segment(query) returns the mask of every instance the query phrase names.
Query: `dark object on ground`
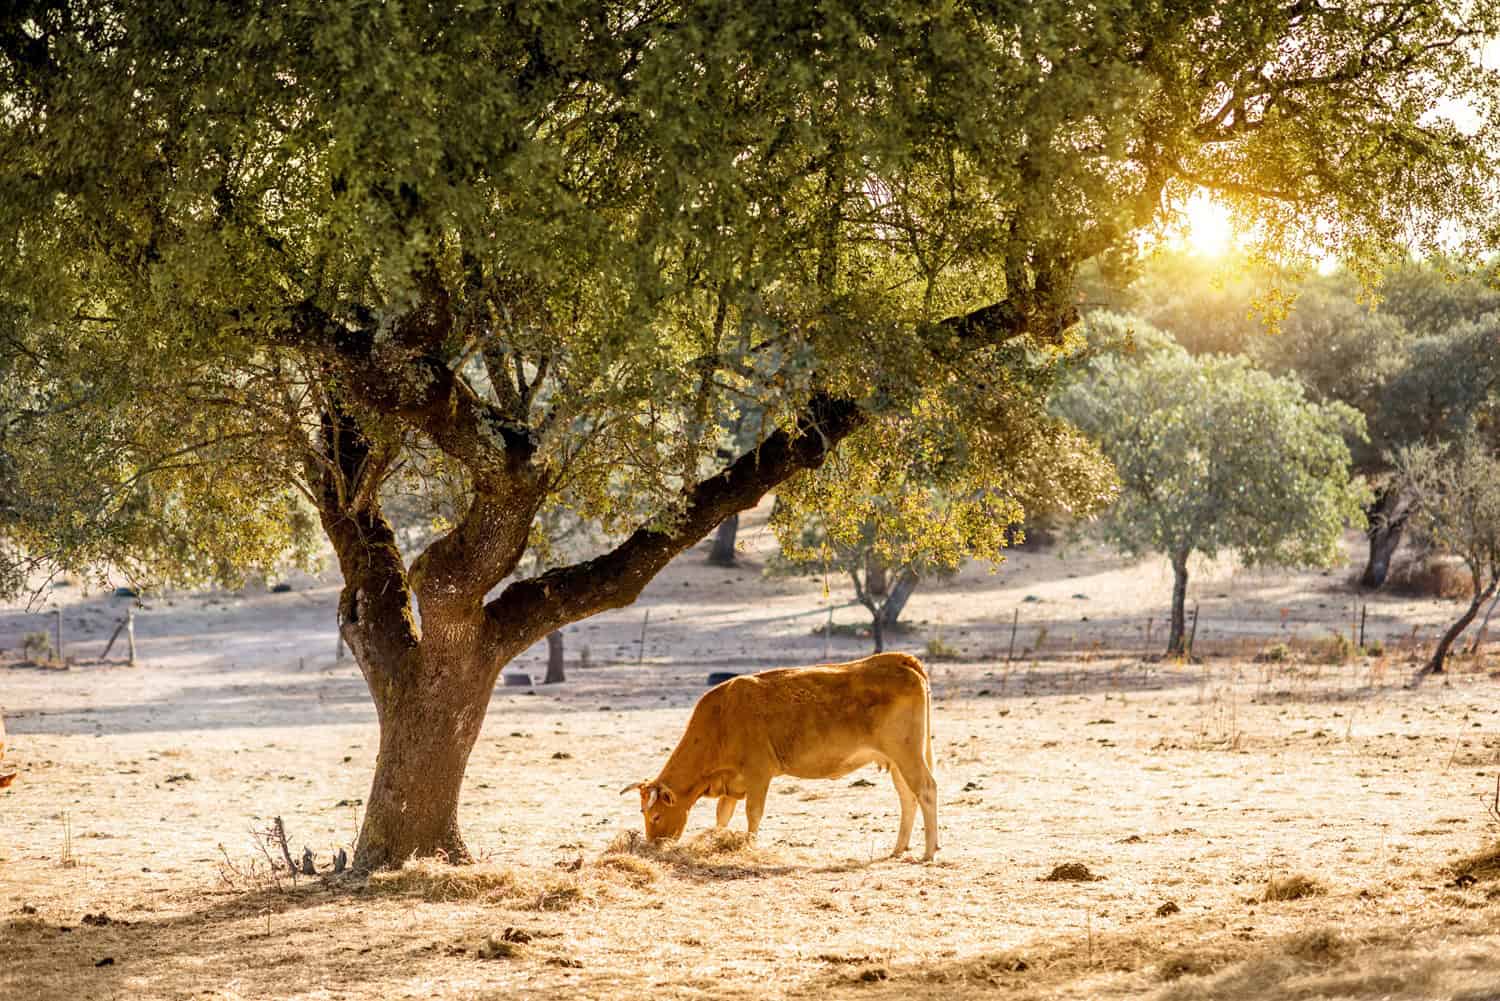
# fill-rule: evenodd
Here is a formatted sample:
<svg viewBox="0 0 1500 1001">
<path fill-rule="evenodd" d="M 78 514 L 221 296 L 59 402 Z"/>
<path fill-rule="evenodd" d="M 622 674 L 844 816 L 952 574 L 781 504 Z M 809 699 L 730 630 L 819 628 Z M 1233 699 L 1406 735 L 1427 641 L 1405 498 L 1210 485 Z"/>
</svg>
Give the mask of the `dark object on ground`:
<svg viewBox="0 0 1500 1001">
<path fill-rule="evenodd" d="M 507 673 L 503 675 L 504 679 L 504 685 L 507 687 L 532 687 L 532 680 L 530 675 L 525 673 Z"/>
<path fill-rule="evenodd" d="M 1048 881 L 1086 882 L 1102 880 L 1104 877 L 1093 874 L 1086 865 L 1080 862 L 1071 862 L 1057 865 L 1043 880 Z"/>
<path fill-rule="evenodd" d="M 1180 908 L 1174 901 L 1167 901 L 1158 907 L 1155 912 L 1156 916 L 1161 917 L 1166 917 L 1180 912 Z"/>
<path fill-rule="evenodd" d="M 721 684 L 731 679 L 739 676 L 739 672 L 723 671 L 718 671 L 714 672 L 710 672 L 707 677 L 707 686 L 712 687 Z"/>
<path fill-rule="evenodd" d="M 289 583 L 282 582 L 276 584 L 270 589 L 272 593 L 287 593 L 292 591 L 293 589 Z"/>
<path fill-rule="evenodd" d="M 136 598 L 139 596 L 137 590 L 131 587 L 125 586 L 114 588 L 113 596 L 119 598 Z"/>
</svg>

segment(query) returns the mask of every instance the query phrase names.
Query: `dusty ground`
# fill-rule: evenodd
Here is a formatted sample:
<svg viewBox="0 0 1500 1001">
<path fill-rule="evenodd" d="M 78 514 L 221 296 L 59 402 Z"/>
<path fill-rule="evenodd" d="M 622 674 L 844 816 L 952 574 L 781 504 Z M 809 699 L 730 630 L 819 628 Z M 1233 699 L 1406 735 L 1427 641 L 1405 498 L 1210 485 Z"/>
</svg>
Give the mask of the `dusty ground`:
<svg viewBox="0 0 1500 1001">
<path fill-rule="evenodd" d="M 811 630 L 848 591 L 841 582 L 769 580 L 758 573 L 770 542 L 752 528 L 746 570 L 709 570 L 694 553 L 667 570 L 638 605 L 571 631 L 568 685 L 497 692 L 469 772 L 462 818 L 482 865 L 455 874 L 429 868 L 341 887 L 271 878 L 252 833 L 278 816 L 321 860 L 354 837 L 375 746 L 374 714 L 354 666 L 333 662 L 332 583 L 299 579 L 293 592 L 155 599 L 138 617 L 142 667 L 90 664 L 126 602 L 58 591 L 72 670 L 0 669 L 0 690 L 19 779 L 0 799 L 0 999 L 148 998 L 859 997 L 1500 998 L 1500 881 L 1454 882 L 1453 861 L 1500 840 L 1482 802 L 1500 777 L 1500 699 L 1484 661 L 1414 692 L 1400 688 L 1411 668 L 1402 644 L 1432 636 L 1453 605 L 1383 598 L 1371 602 L 1366 628 L 1388 653 L 1340 665 L 1251 663 L 1248 655 L 1279 639 L 1310 648 L 1350 622 L 1346 575 L 1259 575 L 1205 566 L 1195 580 L 1202 648 L 1222 653 L 1199 665 L 1142 664 L 1147 618 L 1158 639 L 1169 586 L 1164 568 L 1093 555 L 1021 554 L 995 576 L 978 569 L 917 594 L 906 648 L 953 647 L 957 660 L 932 662 L 943 848 L 934 866 L 889 861 L 897 804 L 887 778 L 871 771 L 835 782 L 778 781 L 756 846 L 703 837 L 712 809 L 700 806 L 687 845 L 659 852 L 629 838 L 640 817 L 620 786 L 656 772 L 710 668 L 818 661 L 826 641 Z M 49 621 L 14 609 L 0 615 L 0 649 Z M 1313 895 L 1266 903 L 1267 884 L 1301 875 L 1312 879 Z M 1057 883 L 1042 878 L 1063 862 L 1082 862 L 1099 880 Z M 830 653 L 840 659 L 864 652 L 860 640 L 833 636 Z M 1013 611 L 1020 609 L 1016 660 L 1005 666 Z M 836 622 L 856 623 L 860 609 L 838 608 Z"/>
</svg>

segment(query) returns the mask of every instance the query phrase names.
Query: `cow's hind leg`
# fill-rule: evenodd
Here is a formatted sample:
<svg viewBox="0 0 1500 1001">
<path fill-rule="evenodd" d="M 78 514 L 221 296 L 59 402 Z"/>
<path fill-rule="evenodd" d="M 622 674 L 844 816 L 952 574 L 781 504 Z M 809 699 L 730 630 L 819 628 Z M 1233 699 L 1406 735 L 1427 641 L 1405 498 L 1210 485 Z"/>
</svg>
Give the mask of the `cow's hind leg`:
<svg viewBox="0 0 1500 1001">
<path fill-rule="evenodd" d="M 926 842 L 923 860 L 927 861 L 933 858 L 937 849 L 937 805 L 936 782 L 920 751 L 908 748 L 909 752 L 892 761 L 893 772 L 899 769 L 905 782 L 914 794 L 923 814 Z M 903 823 L 903 835 L 907 829 Z"/>
<path fill-rule="evenodd" d="M 892 856 L 897 857 L 908 851 L 910 838 L 918 806 L 918 798 L 903 778 L 900 769 L 893 766 L 890 770 L 891 778 L 900 802 L 901 814 L 897 841 Z"/>
<path fill-rule="evenodd" d="M 717 826 L 721 828 L 727 827 L 733 817 L 738 801 L 733 797 L 725 795 L 718 798 L 716 817 Z"/>
</svg>

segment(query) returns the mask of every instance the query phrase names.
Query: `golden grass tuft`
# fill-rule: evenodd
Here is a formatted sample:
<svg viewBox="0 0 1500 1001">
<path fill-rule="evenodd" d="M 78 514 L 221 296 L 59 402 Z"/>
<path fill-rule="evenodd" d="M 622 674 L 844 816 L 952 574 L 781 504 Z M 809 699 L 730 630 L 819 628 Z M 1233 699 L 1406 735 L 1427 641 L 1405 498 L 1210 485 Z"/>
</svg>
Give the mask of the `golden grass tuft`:
<svg viewBox="0 0 1500 1001">
<path fill-rule="evenodd" d="M 1306 962 L 1323 964 L 1335 961 L 1346 952 L 1348 943 L 1334 928 L 1324 926 L 1296 932 L 1282 938 L 1274 945 L 1277 951 Z"/>
<path fill-rule="evenodd" d="M 1172 981 L 1187 976 L 1207 976 L 1222 968 L 1233 960 L 1225 951 L 1213 948 L 1184 948 L 1168 954 L 1157 964 L 1156 973 L 1161 980 Z"/>
<path fill-rule="evenodd" d="M 660 874 L 659 868 L 648 860 L 632 854 L 617 853 L 604 855 L 593 864 L 597 868 L 619 874 L 624 877 L 625 881 L 639 887 L 654 882 Z"/>
<path fill-rule="evenodd" d="M 1325 890 L 1321 883 L 1310 877 L 1300 873 L 1294 873 L 1283 877 L 1273 877 L 1269 879 L 1260 898 L 1262 902 L 1292 901 L 1323 894 Z"/>
<path fill-rule="evenodd" d="M 565 910 L 584 899 L 583 889 L 577 879 L 548 872 L 508 869 L 486 864 L 456 866 L 433 859 L 412 859 L 400 870 L 373 874 L 368 881 L 368 891 L 380 895 L 413 896 L 428 902 L 476 901 L 517 905 L 530 910 Z"/>
<path fill-rule="evenodd" d="M 715 827 L 703 830 L 684 840 L 652 843 L 636 830 L 624 831 L 617 835 L 604 850 L 598 863 L 626 871 L 630 863 L 606 862 L 611 859 L 636 859 L 684 872 L 721 878 L 733 878 L 750 875 L 767 868 L 784 865 L 774 853 L 757 848 L 748 832 Z"/>
<path fill-rule="evenodd" d="M 1480 882 L 1500 879 L 1500 842 L 1478 852 L 1465 856 L 1452 864 L 1448 869 L 1456 880 Z"/>
</svg>

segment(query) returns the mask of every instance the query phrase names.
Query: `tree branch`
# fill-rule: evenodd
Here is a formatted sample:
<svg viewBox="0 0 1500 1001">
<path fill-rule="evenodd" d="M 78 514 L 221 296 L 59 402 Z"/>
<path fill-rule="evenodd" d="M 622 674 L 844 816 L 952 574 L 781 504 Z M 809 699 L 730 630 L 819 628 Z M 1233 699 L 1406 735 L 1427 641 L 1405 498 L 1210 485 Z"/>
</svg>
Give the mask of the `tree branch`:
<svg viewBox="0 0 1500 1001">
<path fill-rule="evenodd" d="M 529 428 L 509 419 L 501 410 L 482 399 L 415 331 L 430 329 L 433 319 L 425 315 L 399 324 L 397 337 L 381 339 L 371 324 L 353 327 L 340 322 L 307 300 L 294 309 L 289 327 L 277 333 L 282 343 L 317 354 L 338 374 L 341 387 L 358 403 L 382 414 L 398 417 L 430 437 L 442 450 L 464 464 L 480 484 L 493 488 L 526 464 L 534 454 L 538 443 Z"/>
<path fill-rule="evenodd" d="M 640 528 L 608 554 L 512 584 L 485 607 L 495 649 L 523 649 L 556 628 L 608 608 L 625 607 L 637 598 L 645 586 L 672 558 L 700 540 L 729 515 L 753 506 L 770 490 L 797 472 L 818 467 L 837 444 L 867 421 L 867 416 L 855 403 L 818 394 L 810 402 L 792 429 L 779 429 L 726 468 L 690 488 L 682 512 L 669 520 L 663 516 Z"/>
</svg>

